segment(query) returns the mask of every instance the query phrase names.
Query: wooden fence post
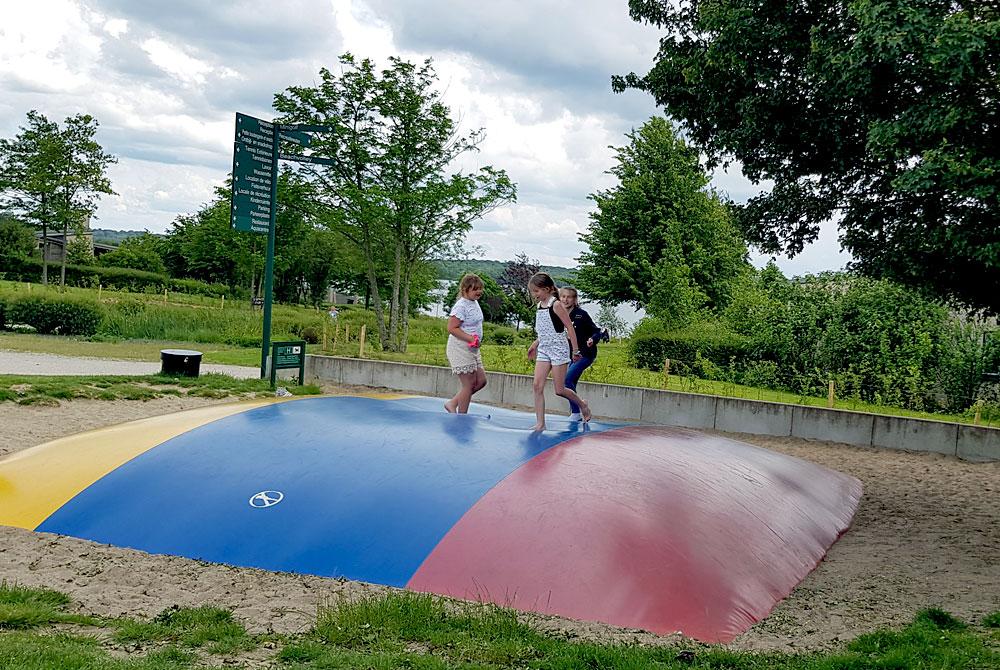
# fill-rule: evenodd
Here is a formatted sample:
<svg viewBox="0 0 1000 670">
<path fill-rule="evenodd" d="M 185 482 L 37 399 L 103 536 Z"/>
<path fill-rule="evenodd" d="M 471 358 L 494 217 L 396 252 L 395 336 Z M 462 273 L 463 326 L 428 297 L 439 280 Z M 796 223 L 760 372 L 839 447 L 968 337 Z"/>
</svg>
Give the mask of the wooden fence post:
<svg viewBox="0 0 1000 670">
<path fill-rule="evenodd" d="M 829 381 L 828 389 L 827 408 L 834 408 L 835 396 L 835 382 L 832 380 Z"/>
<path fill-rule="evenodd" d="M 366 335 L 366 324 L 362 324 L 359 339 L 360 343 L 359 348 L 359 358 L 363 358 L 364 356 L 365 341 Z"/>
<path fill-rule="evenodd" d="M 323 325 L 322 348 L 325 352 L 328 347 L 328 325 L 326 320 L 324 320 Z"/>
</svg>

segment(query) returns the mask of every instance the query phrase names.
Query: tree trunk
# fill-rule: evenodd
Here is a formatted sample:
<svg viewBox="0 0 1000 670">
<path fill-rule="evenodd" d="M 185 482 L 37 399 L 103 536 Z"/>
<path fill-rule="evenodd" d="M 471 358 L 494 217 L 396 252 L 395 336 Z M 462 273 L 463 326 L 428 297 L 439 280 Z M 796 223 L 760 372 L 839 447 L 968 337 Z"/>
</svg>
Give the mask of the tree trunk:
<svg viewBox="0 0 1000 670">
<path fill-rule="evenodd" d="M 63 243 L 61 265 L 60 286 L 63 290 L 65 287 L 65 281 L 66 267 L 68 255 L 68 221 L 64 218 L 63 225 Z"/>
<path fill-rule="evenodd" d="M 47 286 L 47 258 L 48 250 L 47 225 L 43 218 L 42 229 L 43 234 L 42 247 L 42 284 Z"/>
<path fill-rule="evenodd" d="M 408 341 L 409 309 L 409 294 L 411 278 L 409 270 L 409 265 L 403 275 L 402 294 L 402 311 L 401 318 L 402 324 L 400 346 L 399 351 L 405 353 L 407 349 Z"/>
<path fill-rule="evenodd" d="M 367 268 L 368 284 L 374 306 L 376 321 L 379 332 L 379 337 L 383 350 L 389 350 L 389 343 L 387 335 L 382 303 L 378 287 L 377 277 L 375 271 L 375 263 L 372 257 L 370 246 L 366 244 L 364 250 Z"/>
<path fill-rule="evenodd" d="M 41 202 L 42 226 L 43 237 L 42 244 L 42 284 L 47 286 L 47 264 L 48 246 L 49 248 L 47 233 L 47 213 L 45 196 L 43 193 Z"/>
<path fill-rule="evenodd" d="M 402 252 L 398 241 L 395 250 L 393 281 L 390 306 L 390 314 L 389 335 L 391 351 L 404 351 L 400 347 L 400 330 L 399 315 L 400 307 L 399 301 L 400 295 L 400 285 L 402 265 Z"/>
</svg>

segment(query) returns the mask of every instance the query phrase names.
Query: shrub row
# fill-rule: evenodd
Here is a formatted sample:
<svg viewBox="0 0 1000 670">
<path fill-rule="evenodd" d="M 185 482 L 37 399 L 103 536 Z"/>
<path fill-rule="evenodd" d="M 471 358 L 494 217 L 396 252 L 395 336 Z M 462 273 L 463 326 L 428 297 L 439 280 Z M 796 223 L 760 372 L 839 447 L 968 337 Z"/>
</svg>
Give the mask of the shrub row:
<svg viewBox="0 0 1000 670">
<path fill-rule="evenodd" d="M 743 363 L 751 359 L 750 339 L 734 333 L 723 325 L 711 323 L 696 323 L 684 328 L 668 332 L 648 323 L 638 325 L 629 346 L 629 357 L 636 367 L 657 371 L 663 368 L 665 360 L 679 361 L 693 368 L 703 366 L 702 361 L 708 361 L 717 366 L 726 366 Z"/>
<path fill-rule="evenodd" d="M 36 295 L 0 297 L 0 329 L 19 324 L 31 326 L 39 333 L 50 334 L 91 336 L 97 333 L 103 318 L 103 310 L 100 304 L 95 301 L 65 296 Z"/>
<path fill-rule="evenodd" d="M 182 293 L 212 297 L 226 296 L 231 298 L 244 299 L 249 295 L 246 289 L 237 289 L 221 284 L 211 284 L 195 280 L 171 278 L 167 275 L 125 268 L 66 265 L 66 284 L 72 286 L 86 288 L 96 288 L 101 284 L 105 289 L 142 293 L 161 293 L 165 290 Z M 40 283 L 42 275 L 42 261 L 34 258 L 15 258 L 3 257 L 0 279 Z M 48 271 L 50 283 L 57 281 L 62 267 L 56 263 L 49 263 Z"/>
</svg>

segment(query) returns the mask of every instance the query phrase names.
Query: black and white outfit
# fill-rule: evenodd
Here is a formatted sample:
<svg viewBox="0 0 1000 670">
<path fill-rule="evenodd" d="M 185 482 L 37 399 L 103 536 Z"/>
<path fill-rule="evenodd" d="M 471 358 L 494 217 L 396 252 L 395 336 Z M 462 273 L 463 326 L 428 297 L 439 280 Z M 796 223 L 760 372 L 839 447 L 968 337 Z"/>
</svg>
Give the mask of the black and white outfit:
<svg viewBox="0 0 1000 670">
<path fill-rule="evenodd" d="M 554 296 L 543 303 L 539 303 L 536 310 L 535 329 L 538 339 L 538 346 L 536 354 L 536 360 L 550 362 L 553 366 L 568 364 L 571 360 L 569 343 L 564 325 L 552 307 L 558 299 Z"/>
</svg>

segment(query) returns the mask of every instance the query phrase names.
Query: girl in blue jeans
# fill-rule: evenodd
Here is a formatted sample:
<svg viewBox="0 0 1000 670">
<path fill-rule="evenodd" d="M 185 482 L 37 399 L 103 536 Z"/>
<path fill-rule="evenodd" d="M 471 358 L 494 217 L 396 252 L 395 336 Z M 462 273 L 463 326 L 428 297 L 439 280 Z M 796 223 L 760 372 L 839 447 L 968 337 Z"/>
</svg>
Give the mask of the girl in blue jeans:
<svg viewBox="0 0 1000 670">
<path fill-rule="evenodd" d="M 586 311 L 579 307 L 577 289 L 570 287 L 562 287 L 559 292 L 560 301 L 567 311 L 573 324 L 576 335 L 576 339 L 580 347 L 581 358 L 570 362 L 565 379 L 565 388 L 575 391 L 578 381 L 583 373 L 594 361 L 597 355 L 597 342 L 608 337 L 594 324 L 590 316 Z M 569 419 L 578 421 L 582 419 L 580 407 L 569 399 L 570 413 Z"/>
</svg>

